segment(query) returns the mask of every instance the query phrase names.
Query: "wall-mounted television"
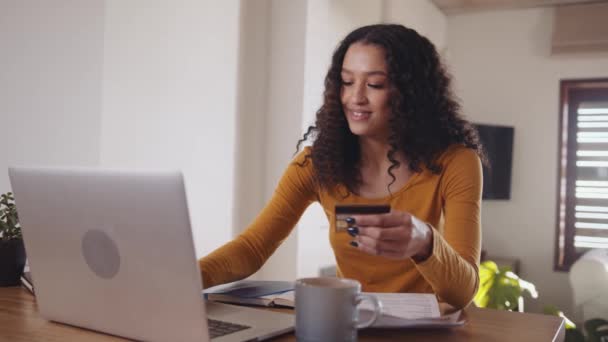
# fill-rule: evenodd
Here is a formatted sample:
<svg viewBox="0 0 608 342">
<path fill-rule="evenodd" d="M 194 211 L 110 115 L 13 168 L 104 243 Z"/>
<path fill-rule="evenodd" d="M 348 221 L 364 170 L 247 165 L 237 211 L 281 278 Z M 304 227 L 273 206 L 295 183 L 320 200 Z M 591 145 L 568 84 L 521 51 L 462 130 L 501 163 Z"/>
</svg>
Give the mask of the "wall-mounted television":
<svg viewBox="0 0 608 342">
<path fill-rule="evenodd" d="M 483 199 L 510 199 L 511 195 L 511 183 L 514 127 L 484 124 L 474 124 L 479 133 L 480 139 L 485 149 L 489 161 L 490 167 L 483 166 Z"/>
</svg>

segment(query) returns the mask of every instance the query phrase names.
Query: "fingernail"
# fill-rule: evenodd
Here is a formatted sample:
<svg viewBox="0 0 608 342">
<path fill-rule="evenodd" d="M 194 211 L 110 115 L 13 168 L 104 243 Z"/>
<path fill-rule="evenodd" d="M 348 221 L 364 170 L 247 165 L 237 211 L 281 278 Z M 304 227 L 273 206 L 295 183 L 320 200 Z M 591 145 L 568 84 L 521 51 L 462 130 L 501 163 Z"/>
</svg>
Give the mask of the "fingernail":
<svg viewBox="0 0 608 342">
<path fill-rule="evenodd" d="M 351 227 L 347 228 L 347 232 L 352 236 L 355 237 L 359 234 L 359 228 L 357 227 Z"/>
<path fill-rule="evenodd" d="M 347 217 L 345 220 L 345 222 L 349 225 L 347 226 L 352 227 L 356 222 L 356 220 L 355 219 L 351 217 Z"/>
<path fill-rule="evenodd" d="M 358 247 L 359 246 L 358 242 L 354 241 L 352 241 L 351 240 L 350 245 L 354 247 Z"/>
</svg>

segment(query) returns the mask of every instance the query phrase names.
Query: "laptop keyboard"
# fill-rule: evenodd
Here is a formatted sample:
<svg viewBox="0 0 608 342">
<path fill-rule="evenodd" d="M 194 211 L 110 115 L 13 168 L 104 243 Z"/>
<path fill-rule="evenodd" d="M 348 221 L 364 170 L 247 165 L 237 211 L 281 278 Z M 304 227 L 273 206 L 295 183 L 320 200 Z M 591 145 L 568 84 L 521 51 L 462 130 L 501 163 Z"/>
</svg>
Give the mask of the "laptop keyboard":
<svg viewBox="0 0 608 342">
<path fill-rule="evenodd" d="M 218 320 L 208 319 L 208 324 L 210 336 L 211 338 L 215 338 L 229 334 L 246 329 L 251 328 L 248 326 L 246 326 Z"/>
</svg>

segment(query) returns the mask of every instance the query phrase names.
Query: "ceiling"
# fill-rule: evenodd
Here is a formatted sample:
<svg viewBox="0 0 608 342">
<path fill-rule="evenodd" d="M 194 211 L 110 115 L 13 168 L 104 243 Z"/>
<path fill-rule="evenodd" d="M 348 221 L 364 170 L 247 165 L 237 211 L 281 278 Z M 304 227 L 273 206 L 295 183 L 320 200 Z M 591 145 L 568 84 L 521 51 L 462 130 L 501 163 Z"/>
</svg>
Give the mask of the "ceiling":
<svg viewBox="0 0 608 342">
<path fill-rule="evenodd" d="M 509 9 L 551 6 L 571 4 L 593 3 L 602 2 L 607 2 L 607 0 L 431 0 L 440 10 L 446 14 L 451 14 L 476 11 Z"/>
</svg>

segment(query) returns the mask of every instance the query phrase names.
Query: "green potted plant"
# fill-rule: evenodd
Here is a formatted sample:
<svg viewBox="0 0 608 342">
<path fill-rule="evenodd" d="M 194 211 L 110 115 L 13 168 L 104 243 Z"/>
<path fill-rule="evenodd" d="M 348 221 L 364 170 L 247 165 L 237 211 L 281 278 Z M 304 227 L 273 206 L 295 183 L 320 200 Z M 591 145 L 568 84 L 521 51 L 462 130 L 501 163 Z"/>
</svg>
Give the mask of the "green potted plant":
<svg viewBox="0 0 608 342">
<path fill-rule="evenodd" d="M 14 286 L 19 285 L 21 276 L 26 262 L 26 256 L 17 211 L 12 192 L 0 195 L 0 286 Z"/>
<path fill-rule="evenodd" d="M 522 302 L 523 294 L 526 293 L 533 298 L 537 298 L 538 294 L 533 284 L 518 277 L 508 266 L 500 267 L 493 261 L 485 261 L 480 264 L 480 286 L 477 293 L 474 298 L 474 302 L 478 307 L 491 308 L 503 310 L 516 310 L 523 311 Z M 562 317 L 565 321 L 565 342 L 608 342 L 608 320 L 598 318 L 585 321 L 583 325 L 584 330 L 579 328 L 557 308 L 553 306 L 545 306 L 543 312 L 546 314 Z"/>
<path fill-rule="evenodd" d="M 520 278 L 513 272 L 509 266 L 498 267 L 496 263 L 492 261 L 485 261 L 480 264 L 479 274 L 480 276 L 480 285 L 477 293 L 474 298 L 474 302 L 478 307 L 499 309 L 502 310 L 516 310 L 523 311 L 523 302 L 521 299 L 525 292 L 533 298 L 537 298 L 538 294 L 534 285 Z"/>
</svg>

